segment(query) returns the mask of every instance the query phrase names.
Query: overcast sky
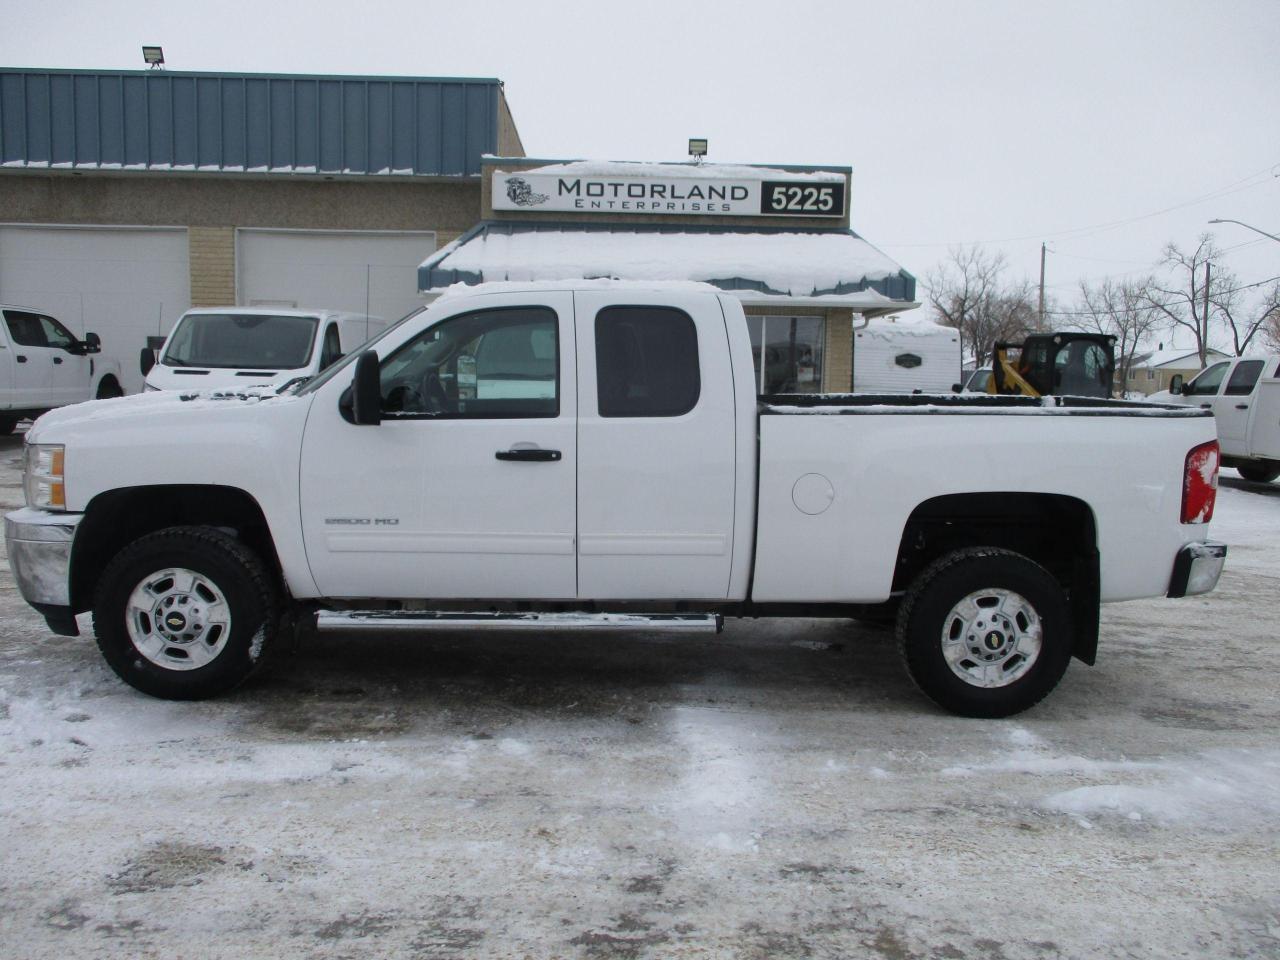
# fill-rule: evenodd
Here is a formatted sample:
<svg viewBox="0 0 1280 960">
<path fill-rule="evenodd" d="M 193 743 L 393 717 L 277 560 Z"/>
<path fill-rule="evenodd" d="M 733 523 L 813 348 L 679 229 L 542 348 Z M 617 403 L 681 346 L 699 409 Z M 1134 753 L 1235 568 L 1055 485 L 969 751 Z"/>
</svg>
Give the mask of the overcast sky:
<svg viewBox="0 0 1280 960">
<path fill-rule="evenodd" d="M 0 63 L 15 67 L 140 68 L 142 43 L 161 43 L 170 69 L 497 77 L 502 79 L 527 151 L 536 157 L 683 160 L 688 136 L 707 136 L 712 161 L 851 165 L 853 227 L 921 278 L 957 243 L 987 242 L 1006 253 L 1012 274 L 1038 277 L 1040 241 L 1047 241 L 1049 293 L 1069 306 L 1079 279 L 1140 274 L 1151 268 L 1166 241 L 1193 246 L 1200 231 L 1213 230 L 1226 253 L 1220 265 L 1248 283 L 1280 275 L 1280 244 L 1234 225 L 1207 226 L 1209 218 L 1234 218 L 1280 236 L 1280 2 L 1276 0 L 1131 0 L 1044 2 L 693 2 L 359 2 L 99 2 L 0 0 Z"/>
</svg>

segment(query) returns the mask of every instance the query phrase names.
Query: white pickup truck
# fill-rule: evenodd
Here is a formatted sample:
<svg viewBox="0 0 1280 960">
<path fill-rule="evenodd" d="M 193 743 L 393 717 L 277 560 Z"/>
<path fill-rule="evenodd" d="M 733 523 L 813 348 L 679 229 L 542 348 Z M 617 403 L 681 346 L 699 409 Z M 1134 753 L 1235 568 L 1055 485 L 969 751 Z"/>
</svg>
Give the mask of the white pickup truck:
<svg viewBox="0 0 1280 960">
<path fill-rule="evenodd" d="M 1212 411 L 1216 422 L 1223 464 L 1234 468 L 1247 480 L 1266 483 L 1280 477 L 1280 356 L 1229 358 L 1211 365 L 1184 385 L 1180 375 L 1175 375 L 1169 393 L 1152 396 L 1155 401 L 1198 406 Z"/>
<path fill-rule="evenodd" d="M 922 689 L 947 709 L 973 716 L 1005 716 L 1035 704 L 1057 684 L 1072 657 L 1094 662 L 1100 602 L 1202 593 L 1215 587 L 1227 548 L 1205 537 L 1215 501 L 1218 452 L 1209 412 L 1100 400 L 973 396 L 757 396 L 749 332 L 739 300 L 698 285 L 640 286 L 583 280 L 569 285 L 490 285 L 438 299 L 293 393 L 153 393 L 50 413 L 27 434 L 26 507 L 6 517 L 8 554 L 19 588 L 57 633 L 76 634 L 75 614 L 92 609 L 98 645 L 113 670 L 141 691 L 178 700 L 216 696 L 246 679 L 285 631 L 312 622 L 349 629 L 718 629 L 724 616 L 895 618 L 907 668 Z"/>
<path fill-rule="evenodd" d="M 0 435 L 11 434 L 20 420 L 38 417 L 47 410 L 96 398 L 118 397 L 123 394 L 118 363 L 100 356 L 101 342 L 96 333 L 87 333 L 84 340 L 79 340 L 57 319 L 33 308 L 0 303 L 0 417 Z"/>
</svg>

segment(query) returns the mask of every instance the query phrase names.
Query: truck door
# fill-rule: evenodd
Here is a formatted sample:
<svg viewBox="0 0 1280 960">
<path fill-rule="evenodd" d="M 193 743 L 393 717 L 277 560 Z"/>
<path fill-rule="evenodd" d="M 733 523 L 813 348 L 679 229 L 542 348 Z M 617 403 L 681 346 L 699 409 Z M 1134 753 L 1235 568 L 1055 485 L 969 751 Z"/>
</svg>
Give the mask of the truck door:
<svg viewBox="0 0 1280 960">
<path fill-rule="evenodd" d="M 91 380 L 88 356 L 77 350 L 79 341 L 56 319 L 42 314 L 39 319 L 48 349 L 50 368 L 50 405 L 62 406 L 82 402 L 89 399 Z"/>
<path fill-rule="evenodd" d="M 571 293 L 509 295 L 484 297 L 485 307 L 446 317 L 392 347 L 379 345 L 383 418 L 381 424 L 356 426 L 342 417 L 339 398 L 351 381 L 351 365 L 319 390 L 309 415 L 301 453 L 301 515 L 307 555 L 318 589 L 328 597 L 571 599 L 576 595 L 575 551 L 576 392 L 574 378 L 574 323 Z"/>
<path fill-rule="evenodd" d="M 578 593 L 582 599 L 725 598 L 728 592 L 732 552 L 736 458 L 734 392 L 725 319 L 718 300 L 712 296 L 686 297 L 677 309 L 669 296 L 591 292 L 574 293 L 577 318 L 579 395 L 578 454 Z"/>
<path fill-rule="evenodd" d="M 1220 396 L 1214 398 L 1212 402 L 1221 447 L 1224 454 L 1235 455 L 1247 455 L 1247 430 L 1250 408 L 1255 399 L 1254 392 L 1265 361 L 1260 359 L 1243 359 L 1238 361 L 1228 377 Z"/>
<path fill-rule="evenodd" d="M 26 311 L 6 309 L 3 313 L 12 359 L 13 376 L 12 381 L 13 407 L 17 409 L 46 409 L 54 405 L 48 401 L 52 375 L 53 351 L 48 348 L 43 328 L 38 314 Z"/>
</svg>

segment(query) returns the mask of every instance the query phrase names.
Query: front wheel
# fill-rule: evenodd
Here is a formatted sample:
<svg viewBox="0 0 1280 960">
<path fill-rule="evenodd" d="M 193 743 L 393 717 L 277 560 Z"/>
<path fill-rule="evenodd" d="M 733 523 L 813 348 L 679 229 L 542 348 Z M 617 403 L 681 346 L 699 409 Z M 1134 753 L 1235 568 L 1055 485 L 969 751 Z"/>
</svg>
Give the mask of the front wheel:
<svg viewBox="0 0 1280 960">
<path fill-rule="evenodd" d="M 1031 707 L 1048 694 L 1062 678 L 1070 661 L 1073 632 L 1068 601 L 1062 587 L 1044 568 L 1019 553 L 997 548 L 974 548 L 952 552 L 936 560 L 917 577 L 903 601 L 897 624 L 898 640 L 909 674 L 923 692 L 945 709 L 965 716 L 991 718 L 1013 715 Z"/>
<path fill-rule="evenodd" d="M 1236 467 L 1242 478 L 1253 482 L 1268 483 L 1280 476 L 1280 467 L 1274 467 L 1252 463 L 1250 464 L 1242 464 Z"/>
<path fill-rule="evenodd" d="M 266 656 L 276 635 L 279 600 L 273 581 L 261 559 L 243 543 L 218 530 L 206 527 L 172 527 L 144 536 L 123 549 L 106 568 L 99 583 L 93 608 L 94 628 L 99 648 L 114 672 L 127 683 L 148 695 L 175 700 L 206 699 L 229 691 L 249 677 Z"/>
</svg>

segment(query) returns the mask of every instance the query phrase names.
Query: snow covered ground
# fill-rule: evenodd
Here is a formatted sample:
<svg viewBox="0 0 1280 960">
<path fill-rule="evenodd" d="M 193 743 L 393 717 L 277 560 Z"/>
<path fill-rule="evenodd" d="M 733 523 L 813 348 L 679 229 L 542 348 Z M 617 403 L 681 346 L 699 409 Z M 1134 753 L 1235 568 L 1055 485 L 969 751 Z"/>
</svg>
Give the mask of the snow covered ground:
<svg viewBox="0 0 1280 960">
<path fill-rule="evenodd" d="M 1099 666 L 1076 666 L 1042 707 L 1006 722 L 969 721 L 941 714 L 909 684 L 887 632 L 842 622 L 732 623 L 715 639 L 551 636 L 323 637 L 265 678 L 219 702 L 180 705 L 148 699 L 119 684 L 88 640 L 52 637 L 0 571 L 0 956 L 31 958 L 644 957 L 1035 958 L 1280 956 L 1280 484 L 1249 486 L 1227 471 L 1213 532 L 1232 544 L 1226 573 L 1216 594 L 1180 601 L 1137 602 L 1105 608 Z M 18 439 L 0 444 L 0 505 L 18 505 Z"/>
</svg>

